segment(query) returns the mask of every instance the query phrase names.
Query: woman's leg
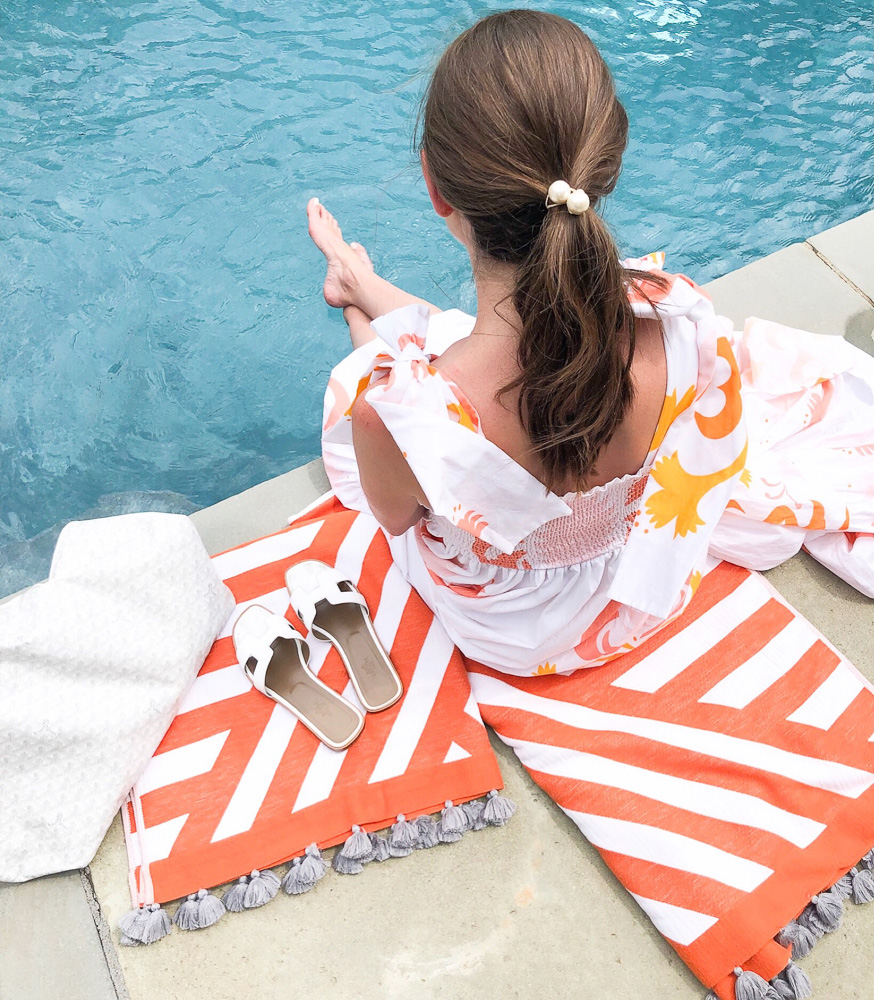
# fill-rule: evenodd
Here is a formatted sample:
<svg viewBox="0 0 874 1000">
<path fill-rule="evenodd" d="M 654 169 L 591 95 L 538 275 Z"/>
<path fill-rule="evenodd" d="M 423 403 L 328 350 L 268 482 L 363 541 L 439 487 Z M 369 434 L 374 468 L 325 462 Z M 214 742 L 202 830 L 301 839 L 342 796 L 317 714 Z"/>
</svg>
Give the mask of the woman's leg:
<svg viewBox="0 0 874 1000">
<path fill-rule="evenodd" d="M 355 307 L 371 319 L 410 303 L 423 303 L 433 313 L 442 312 L 439 308 L 398 288 L 376 274 L 364 248 L 357 244 L 351 245 L 344 241 L 339 225 L 331 214 L 313 197 L 307 205 L 308 228 L 310 236 L 326 258 L 328 267 L 324 287 L 324 296 L 329 305 L 340 308 Z M 353 314 L 353 321 L 359 326 L 360 316 Z"/>
<path fill-rule="evenodd" d="M 348 326 L 353 348 L 357 348 L 373 339 L 378 335 L 371 325 L 371 318 L 358 307 L 350 305 L 343 308 L 343 316 Z"/>
</svg>

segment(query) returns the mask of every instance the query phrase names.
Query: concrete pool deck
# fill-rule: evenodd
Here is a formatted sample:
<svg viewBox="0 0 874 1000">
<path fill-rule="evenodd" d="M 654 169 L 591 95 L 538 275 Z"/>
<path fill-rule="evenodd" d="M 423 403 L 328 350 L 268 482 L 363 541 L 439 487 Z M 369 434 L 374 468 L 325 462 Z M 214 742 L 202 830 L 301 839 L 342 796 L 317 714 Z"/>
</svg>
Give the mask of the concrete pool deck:
<svg viewBox="0 0 874 1000">
<path fill-rule="evenodd" d="M 705 991 L 567 818 L 533 782 L 509 750 L 493 738 L 508 794 L 519 806 L 516 817 L 503 829 L 487 829 L 445 849 L 423 852 L 348 879 L 330 878 L 303 898 L 280 895 L 267 907 L 232 916 L 197 934 L 174 933 L 152 948 L 120 948 L 116 921 L 130 906 L 125 849 L 118 816 L 88 869 L 0 887 L 0 1000 L 262 1000 L 308 998 L 406 1000 L 512 998 L 645 998 L 701 1000 Z M 816 332 L 839 334 L 874 355 L 874 211 L 863 215 L 705 285 L 718 310 L 740 325 L 753 314 Z M 874 604 L 802 554 L 767 574 L 771 582 L 870 679 L 874 681 Z M 316 461 L 192 515 L 208 549 L 213 553 L 286 526 L 287 517 L 328 488 L 321 463 Z M 841 931 L 823 939 L 802 963 L 820 1000 L 873 1000 L 871 970 L 874 957 L 874 907 L 847 906 Z"/>
</svg>

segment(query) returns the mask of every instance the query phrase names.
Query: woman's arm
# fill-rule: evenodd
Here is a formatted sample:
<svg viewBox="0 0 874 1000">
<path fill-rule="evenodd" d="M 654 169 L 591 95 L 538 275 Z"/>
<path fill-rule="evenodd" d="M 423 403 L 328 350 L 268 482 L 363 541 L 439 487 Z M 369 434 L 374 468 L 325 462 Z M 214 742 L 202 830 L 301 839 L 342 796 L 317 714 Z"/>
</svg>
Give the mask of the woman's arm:
<svg viewBox="0 0 874 1000">
<path fill-rule="evenodd" d="M 374 516 L 390 535 L 400 535 L 418 522 L 427 512 L 427 498 L 395 441 L 377 413 L 361 392 L 354 403 L 351 411 L 353 442 L 361 485 Z"/>
</svg>

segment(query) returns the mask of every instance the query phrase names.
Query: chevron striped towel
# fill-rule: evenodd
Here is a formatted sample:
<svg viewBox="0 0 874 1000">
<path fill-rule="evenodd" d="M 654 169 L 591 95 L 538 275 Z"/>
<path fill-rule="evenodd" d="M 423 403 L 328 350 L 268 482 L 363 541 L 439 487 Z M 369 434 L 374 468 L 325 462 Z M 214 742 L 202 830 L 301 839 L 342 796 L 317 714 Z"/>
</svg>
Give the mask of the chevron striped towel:
<svg viewBox="0 0 874 1000">
<path fill-rule="evenodd" d="M 874 688 L 758 575 L 721 562 L 706 573 L 686 613 L 641 646 L 606 665 L 568 675 L 511 676 L 462 660 L 431 613 L 398 572 L 374 520 L 329 500 L 295 521 L 291 528 L 215 557 L 221 573 L 237 599 L 237 609 L 208 657 L 173 724 L 123 810 L 134 904 L 144 909 L 295 858 L 313 841 L 324 847 L 345 841 L 354 823 L 372 831 L 387 826 L 401 813 L 414 817 L 438 811 L 447 799 L 464 802 L 501 785 L 482 719 L 512 747 L 535 781 L 566 811 L 694 973 L 723 999 L 807 996 L 799 968 L 786 965 L 839 923 L 843 898 L 874 899 L 874 852 L 856 872 L 852 868 L 874 845 Z M 326 750 L 282 708 L 252 689 L 235 662 L 230 629 L 240 611 L 253 601 L 292 617 L 282 579 L 287 566 L 308 557 L 335 564 L 359 584 L 406 686 L 405 698 L 385 713 L 368 716 L 364 735 L 344 753 Z M 355 698 L 339 658 L 326 643 L 313 642 L 311 664 L 328 684 Z"/>
<path fill-rule="evenodd" d="M 736 993 L 751 998 L 808 996 L 795 966 L 767 988 L 793 955 L 805 954 L 815 939 L 838 925 L 843 899 L 854 894 L 857 902 L 874 899 L 871 855 L 861 870 L 842 880 L 874 843 L 874 688 L 805 620 L 784 602 L 761 576 L 723 562 L 706 574 L 685 614 L 639 648 L 604 666 L 566 676 L 515 678 L 468 662 L 469 676 L 483 718 L 515 752 L 532 777 L 572 819 L 693 972 L 722 999 L 734 1000 L 738 969 L 749 988 Z"/>
<path fill-rule="evenodd" d="M 267 869 L 300 855 L 313 841 L 324 847 L 345 841 L 354 823 L 372 831 L 394 824 L 400 812 L 412 818 L 442 810 L 445 801 L 466 802 L 502 785 L 499 768 L 471 693 L 461 658 L 427 608 L 391 563 L 387 544 L 374 519 L 328 502 L 281 532 L 214 557 L 238 604 L 180 707 L 177 716 L 122 810 L 130 867 L 131 891 L 135 908 L 165 902 L 227 882 L 255 869 Z M 367 717 L 364 734 L 343 753 L 327 749 L 283 708 L 252 688 L 236 661 L 231 634 L 232 625 L 245 607 L 255 602 L 289 618 L 304 632 L 290 608 L 283 573 L 292 562 L 313 557 L 335 565 L 357 583 L 373 614 L 375 627 L 405 683 L 405 695 L 395 707 Z M 354 702 L 355 695 L 338 654 L 327 642 L 313 641 L 310 665 L 327 684 Z"/>
</svg>

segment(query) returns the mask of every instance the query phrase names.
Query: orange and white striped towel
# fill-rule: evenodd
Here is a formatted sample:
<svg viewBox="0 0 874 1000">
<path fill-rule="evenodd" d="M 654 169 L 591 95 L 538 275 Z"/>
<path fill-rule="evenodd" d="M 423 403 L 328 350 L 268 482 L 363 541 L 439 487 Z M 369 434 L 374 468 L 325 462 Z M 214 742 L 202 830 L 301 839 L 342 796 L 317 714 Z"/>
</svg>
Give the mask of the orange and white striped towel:
<svg viewBox="0 0 874 1000">
<path fill-rule="evenodd" d="M 447 799 L 464 802 L 501 786 L 500 772 L 471 692 L 460 655 L 425 605 L 393 565 L 385 538 L 372 517 L 343 509 L 336 501 L 328 501 L 280 532 L 215 557 L 214 563 L 237 600 L 236 609 L 183 701 L 176 718 L 123 808 L 134 907 L 169 901 L 231 880 L 255 868 L 269 868 L 300 854 L 314 841 L 323 847 L 343 842 L 354 823 L 373 830 L 389 826 L 400 812 L 412 817 L 439 811 Z M 332 563 L 357 583 L 373 614 L 375 628 L 406 685 L 404 698 L 389 710 L 367 717 L 364 733 L 347 751 L 328 750 L 286 710 L 252 688 L 236 661 L 230 630 L 238 614 L 251 603 L 259 603 L 303 628 L 290 609 L 283 575 L 289 565 L 308 557 Z M 311 667 L 327 683 L 353 702 L 356 697 L 337 653 L 327 642 L 311 642 Z"/>
<path fill-rule="evenodd" d="M 734 1000 L 736 966 L 770 980 L 786 966 L 790 954 L 773 937 L 806 908 L 812 896 L 835 884 L 874 844 L 874 688 L 759 575 L 723 562 L 707 573 L 685 614 L 639 648 L 602 667 L 565 676 L 514 677 L 468 662 L 472 686 L 483 718 L 514 751 L 534 779 L 572 819 L 694 973 L 723 1000 Z"/>
</svg>

